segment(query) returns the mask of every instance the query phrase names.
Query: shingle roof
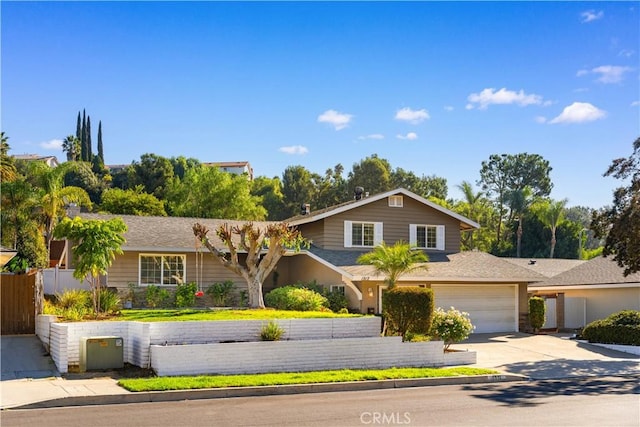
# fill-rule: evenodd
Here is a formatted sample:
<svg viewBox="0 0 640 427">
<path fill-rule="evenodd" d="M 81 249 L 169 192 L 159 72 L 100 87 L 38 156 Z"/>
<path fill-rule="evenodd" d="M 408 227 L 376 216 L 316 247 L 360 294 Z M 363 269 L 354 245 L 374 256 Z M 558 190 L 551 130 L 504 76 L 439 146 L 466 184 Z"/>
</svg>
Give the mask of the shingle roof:
<svg viewBox="0 0 640 427">
<path fill-rule="evenodd" d="M 623 274 L 623 268 L 619 267 L 612 257 L 596 257 L 573 268 L 532 286 L 533 288 L 538 287 L 582 285 L 616 284 L 629 283 L 640 283 L 640 273 L 632 274 L 626 277 Z"/>
<path fill-rule="evenodd" d="M 546 277 L 553 277 L 580 265 L 586 262 L 585 260 L 567 259 L 534 258 L 509 258 L 505 257 L 504 260 L 514 264 L 534 271 Z"/>
<path fill-rule="evenodd" d="M 428 253 L 429 259 L 426 271 L 420 269 L 406 275 L 402 276 L 403 280 L 451 281 L 512 283 L 517 282 L 535 282 L 544 280 L 544 276 L 484 252 L 471 251 L 452 254 L 438 253 Z M 369 265 L 359 265 L 356 261 L 359 256 L 367 251 L 326 250 L 312 246 L 309 251 L 345 271 L 356 280 L 366 276 L 374 280 L 383 280 L 375 271 L 375 268 Z"/>
<path fill-rule="evenodd" d="M 192 228 L 196 222 L 206 226 L 210 231 L 208 235 L 211 242 L 215 247 L 223 249 L 224 245 L 216 235 L 215 231 L 217 227 L 225 223 L 231 226 L 244 224 L 248 221 L 223 220 L 181 217 L 166 217 L 100 214 L 81 213 L 80 216 L 85 219 L 97 219 L 106 220 L 117 217 L 121 218 L 128 226 L 128 230 L 124 236 L 126 241 L 122 248 L 126 251 L 152 251 L 156 252 L 163 251 L 196 251 L 196 241 Z M 265 228 L 270 222 L 253 221 L 254 225 L 260 228 Z"/>
</svg>

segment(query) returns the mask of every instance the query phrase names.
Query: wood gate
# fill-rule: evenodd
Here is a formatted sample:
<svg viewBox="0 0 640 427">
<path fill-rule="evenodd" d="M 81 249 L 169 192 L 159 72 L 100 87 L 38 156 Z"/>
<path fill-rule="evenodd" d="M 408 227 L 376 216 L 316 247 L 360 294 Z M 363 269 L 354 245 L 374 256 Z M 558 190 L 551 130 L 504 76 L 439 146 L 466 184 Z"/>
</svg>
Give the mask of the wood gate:
<svg viewBox="0 0 640 427">
<path fill-rule="evenodd" d="M 37 286 L 36 281 L 39 273 L 36 271 L 26 274 L 14 274 L 2 273 L 0 277 L 1 335 L 26 334 L 35 334 L 36 301 L 37 297 L 36 291 Z"/>
</svg>

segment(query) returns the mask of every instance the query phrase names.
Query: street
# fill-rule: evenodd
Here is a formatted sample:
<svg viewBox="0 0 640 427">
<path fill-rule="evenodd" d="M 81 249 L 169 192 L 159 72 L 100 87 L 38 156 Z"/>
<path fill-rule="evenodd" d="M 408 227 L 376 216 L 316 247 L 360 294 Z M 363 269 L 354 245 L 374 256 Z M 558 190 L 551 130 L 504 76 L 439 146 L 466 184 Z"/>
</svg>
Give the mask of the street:
<svg viewBox="0 0 640 427">
<path fill-rule="evenodd" d="M 0 414 L 2 427 L 17 426 L 207 426 L 363 426 L 372 425 L 441 426 L 617 426 L 640 426 L 640 385 L 637 377 L 615 378 L 588 378 L 453 386 L 444 386 L 353 392 L 326 393 L 168 402 L 4 411 Z"/>
</svg>

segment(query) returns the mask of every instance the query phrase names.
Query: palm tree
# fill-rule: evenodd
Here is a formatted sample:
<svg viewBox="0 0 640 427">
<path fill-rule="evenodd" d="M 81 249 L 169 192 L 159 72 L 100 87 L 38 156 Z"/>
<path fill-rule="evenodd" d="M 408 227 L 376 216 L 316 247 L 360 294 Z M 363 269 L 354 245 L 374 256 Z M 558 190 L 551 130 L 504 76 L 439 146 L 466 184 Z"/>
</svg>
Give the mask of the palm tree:
<svg viewBox="0 0 640 427">
<path fill-rule="evenodd" d="M 371 265 L 375 267 L 377 273 L 384 273 L 387 277 L 385 281 L 390 290 L 395 286 L 400 276 L 420 268 L 427 269 L 425 263 L 428 262 L 428 256 L 423 252 L 417 249 L 413 248 L 408 244 L 400 241 L 391 246 L 387 246 L 384 242 L 374 248 L 371 252 L 362 255 L 356 260 L 360 264 Z"/>
<path fill-rule="evenodd" d="M 558 226 L 562 221 L 564 217 L 564 213 L 567 202 L 567 199 L 563 199 L 558 201 L 546 200 L 537 204 L 534 209 L 537 217 L 543 224 L 551 230 L 550 253 L 550 258 L 554 258 L 554 252 L 556 244 L 556 231 Z"/>
<path fill-rule="evenodd" d="M 474 192 L 472 184 L 467 181 L 463 181 L 461 184 L 456 186 L 462 191 L 464 198 L 464 202 L 466 203 L 464 215 L 468 218 L 476 222 L 479 222 L 479 212 L 481 201 L 482 203 L 483 192 Z M 471 231 L 466 234 L 465 239 L 469 250 L 474 249 L 473 237 L 475 232 Z"/>
<path fill-rule="evenodd" d="M 521 253 L 521 243 L 523 232 L 523 218 L 525 214 L 532 202 L 532 190 L 528 187 L 521 188 L 523 189 L 514 190 L 507 194 L 507 198 L 511 211 L 511 216 L 517 216 L 518 226 L 516 235 L 517 239 L 516 250 L 516 257 L 520 259 Z"/>
<path fill-rule="evenodd" d="M 70 170 L 76 167 L 75 163 L 68 162 L 52 168 L 42 162 L 31 162 L 29 165 L 29 175 L 34 180 L 34 184 L 40 189 L 41 222 L 46 239 L 47 247 L 48 247 L 52 238 L 52 232 L 61 217 L 65 217 L 64 207 L 66 204 L 75 203 L 79 206 L 84 206 L 91 208 L 92 204 L 86 191 L 80 187 L 68 186 L 64 187 L 64 176 Z"/>
<path fill-rule="evenodd" d="M 10 147 L 8 143 L 8 138 L 3 131 L 0 134 L 0 181 L 4 182 L 13 181 L 17 178 L 18 174 L 12 157 L 11 158 L 8 154 Z"/>
<path fill-rule="evenodd" d="M 80 140 L 74 135 L 69 135 L 63 140 L 62 147 L 63 151 L 66 152 L 67 160 L 70 161 L 77 161 L 80 156 L 80 152 L 81 144 Z"/>
</svg>

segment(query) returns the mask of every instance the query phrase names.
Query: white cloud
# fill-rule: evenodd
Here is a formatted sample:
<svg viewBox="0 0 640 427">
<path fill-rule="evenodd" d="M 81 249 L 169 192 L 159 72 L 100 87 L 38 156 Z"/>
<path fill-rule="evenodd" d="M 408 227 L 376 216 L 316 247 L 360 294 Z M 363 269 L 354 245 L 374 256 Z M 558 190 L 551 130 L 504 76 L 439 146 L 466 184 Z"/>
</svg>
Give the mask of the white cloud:
<svg viewBox="0 0 640 427">
<path fill-rule="evenodd" d="M 445 105 L 444 110 L 449 112 L 454 110 L 454 107 L 452 106 L 446 106 Z"/>
<path fill-rule="evenodd" d="M 580 15 L 582 19 L 581 23 L 586 23 L 594 21 L 601 19 L 604 15 L 604 11 L 596 11 L 592 9 L 582 12 Z"/>
<path fill-rule="evenodd" d="M 396 112 L 395 119 L 408 122 L 412 124 L 417 124 L 425 120 L 431 119 L 427 110 L 423 109 L 417 110 L 412 110 L 409 106 L 401 109 Z"/>
<path fill-rule="evenodd" d="M 597 80 L 602 83 L 617 83 L 621 81 L 624 73 L 633 70 L 629 67 L 607 65 L 603 65 L 590 70 L 594 73 L 600 74 L 600 76 Z"/>
<path fill-rule="evenodd" d="M 590 103 L 574 102 L 574 103 L 564 108 L 562 113 L 550 121 L 549 122 L 550 124 L 565 123 L 580 123 L 593 121 L 604 118 L 606 115 L 605 111 L 599 109 Z"/>
<path fill-rule="evenodd" d="M 634 55 L 635 53 L 635 51 L 631 49 L 623 49 L 619 52 L 618 56 L 622 56 L 628 58 Z"/>
<path fill-rule="evenodd" d="M 580 77 L 585 75 L 589 73 L 589 70 L 581 69 L 583 70 L 579 70 L 576 74 L 577 77 Z"/>
<path fill-rule="evenodd" d="M 533 119 L 538 123 L 543 124 L 547 122 L 547 118 L 543 116 L 537 116 Z"/>
<path fill-rule="evenodd" d="M 487 109 L 489 105 L 496 104 L 516 104 L 522 106 L 532 105 L 533 104 L 540 105 L 543 101 L 541 96 L 534 94 L 526 94 L 522 89 L 518 92 L 513 91 L 503 88 L 497 91 L 493 88 L 487 88 L 478 93 L 473 93 L 468 96 L 469 105 L 468 103 L 466 107 L 468 109 L 472 109 L 477 105 L 479 109 Z"/>
<path fill-rule="evenodd" d="M 384 135 L 380 134 L 372 134 L 364 136 L 359 136 L 358 139 L 361 140 L 367 140 L 371 139 L 376 140 L 380 140 L 384 139 Z"/>
<path fill-rule="evenodd" d="M 640 106 L 640 101 L 635 101 L 631 103 L 630 106 L 633 107 Z"/>
<path fill-rule="evenodd" d="M 351 121 L 353 117 L 351 114 L 341 113 L 335 110 L 328 110 L 318 116 L 318 122 L 327 123 L 333 126 L 335 130 L 339 130 L 343 129 L 348 126 Z"/>
<path fill-rule="evenodd" d="M 293 146 L 284 146 L 279 148 L 279 151 L 287 154 L 296 155 L 301 155 L 305 154 L 309 151 L 306 147 L 299 145 L 295 145 Z"/>
<path fill-rule="evenodd" d="M 414 132 L 410 132 L 405 135 L 400 135 L 402 134 L 397 135 L 397 138 L 403 140 L 414 140 L 418 139 L 418 135 Z"/>
<path fill-rule="evenodd" d="M 61 150 L 62 148 L 63 141 L 58 139 L 53 139 L 53 140 L 42 142 L 38 145 L 42 148 L 48 150 Z"/>
</svg>

